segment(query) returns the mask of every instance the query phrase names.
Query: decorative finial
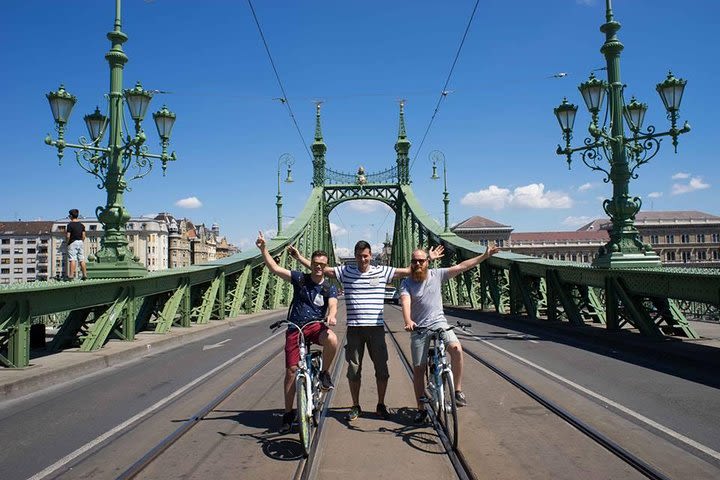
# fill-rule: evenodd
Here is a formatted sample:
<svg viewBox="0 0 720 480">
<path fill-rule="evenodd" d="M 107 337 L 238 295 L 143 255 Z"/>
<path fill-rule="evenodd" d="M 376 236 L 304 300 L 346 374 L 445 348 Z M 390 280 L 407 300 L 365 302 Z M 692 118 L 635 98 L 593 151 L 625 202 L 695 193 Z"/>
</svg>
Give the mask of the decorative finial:
<svg viewBox="0 0 720 480">
<path fill-rule="evenodd" d="M 404 118 L 404 107 L 406 100 L 401 98 L 399 101 L 400 110 L 399 123 L 399 131 L 398 135 L 399 139 L 404 139 L 407 137 L 406 132 Z"/>
<path fill-rule="evenodd" d="M 324 102 L 321 100 L 315 100 L 316 108 L 316 118 L 315 141 L 317 142 L 321 142 L 323 138 L 322 139 L 321 124 L 321 115 L 320 117 L 321 104 Z"/>
</svg>

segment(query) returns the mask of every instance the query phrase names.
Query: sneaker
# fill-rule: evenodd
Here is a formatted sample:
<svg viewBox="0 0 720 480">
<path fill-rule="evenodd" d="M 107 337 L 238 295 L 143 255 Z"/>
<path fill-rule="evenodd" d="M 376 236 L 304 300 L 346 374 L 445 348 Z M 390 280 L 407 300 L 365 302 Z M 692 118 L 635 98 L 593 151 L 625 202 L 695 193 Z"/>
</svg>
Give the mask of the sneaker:
<svg viewBox="0 0 720 480">
<path fill-rule="evenodd" d="M 334 385 L 330 376 L 326 369 L 325 371 L 320 372 L 319 377 L 321 388 L 324 391 L 328 391 L 333 389 Z"/>
<path fill-rule="evenodd" d="M 386 405 L 382 403 L 378 403 L 376 409 L 376 414 L 386 420 L 390 418 L 390 414 L 387 409 Z"/>
<path fill-rule="evenodd" d="M 289 411 L 291 412 L 286 412 L 283 414 L 282 423 L 278 433 L 284 434 L 289 433 L 292 427 L 292 424 L 296 417 L 296 414 L 294 410 Z"/>
<path fill-rule="evenodd" d="M 353 421 L 356 419 L 361 415 L 362 411 L 359 405 L 354 405 L 346 415 L 345 419 L 349 421 Z"/>
<path fill-rule="evenodd" d="M 455 395 L 456 405 L 459 407 L 463 407 L 467 405 L 467 402 L 465 394 L 461 391 L 457 390 L 459 391 L 455 391 Z"/>
<path fill-rule="evenodd" d="M 413 422 L 416 424 L 425 424 L 427 420 L 427 412 L 423 409 L 417 411 L 413 418 Z"/>
</svg>

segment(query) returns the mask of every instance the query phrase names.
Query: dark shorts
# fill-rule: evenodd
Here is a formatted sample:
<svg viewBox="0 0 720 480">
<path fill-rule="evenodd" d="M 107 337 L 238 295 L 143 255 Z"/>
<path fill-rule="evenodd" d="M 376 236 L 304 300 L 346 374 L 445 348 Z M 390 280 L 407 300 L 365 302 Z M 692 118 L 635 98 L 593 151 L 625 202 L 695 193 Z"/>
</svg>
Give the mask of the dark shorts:
<svg viewBox="0 0 720 480">
<path fill-rule="evenodd" d="M 293 328 L 291 331 L 289 328 L 286 332 L 285 355 L 285 360 L 286 368 L 297 366 L 300 362 L 299 349 L 299 334 L 298 330 Z M 306 340 L 319 345 L 320 336 L 329 329 L 325 323 L 315 323 L 302 329 L 306 339 Z"/>
<path fill-rule="evenodd" d="M 389 378 L 388 363 L 388 352 L 385 340 L 385 335 L 384 326 L 365 326 L 361 327 L 347 327 L 345 358 L 348 364 L 347 374 L 347 378 L 352 381 L 361 380 L 362 362 L 366 344 L 371 359 L 375 368 L 375 377 L 379 380 L 385 380 Z"/>
</svg>

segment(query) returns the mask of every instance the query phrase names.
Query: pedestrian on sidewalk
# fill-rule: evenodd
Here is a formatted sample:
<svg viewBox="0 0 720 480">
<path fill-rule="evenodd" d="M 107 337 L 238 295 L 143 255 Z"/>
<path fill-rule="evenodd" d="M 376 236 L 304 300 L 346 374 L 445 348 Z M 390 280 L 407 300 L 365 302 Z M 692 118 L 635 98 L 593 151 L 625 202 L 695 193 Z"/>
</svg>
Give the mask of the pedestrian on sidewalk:
<svg viewBox="0 0 720 480">
<path fill-rule="evenodd" d="M 86 237 L 84 224 L 79 219 L 79 209 L 71 209 L 68 216 L 70 220 L 66 227 L 66 236 L 67 250 L 69 262 L 69 273 L 68 280 L 74 280 L 76 276 L 76 268 L 78 261 L 82 274 L 82 280 L 87 280 L 87 275 L 84 248 L 84 241 Z"/>
<path fill-rule="evenodd" d="M 444 313 L 441 289 L 442 283 L 478 265 L 499 251 L 498 246 L 490 246 L 484 253 L 447 268 L 429 268 L 430 255 L 422 249 L 416 249 L 411 255 L 411 276 L 402 281 L 400 289 L 400 300 L 406 331 L 412 332 L 410 338 L 413 367 L 413 381 L 418 410 L 414 420 L 416 424 L 424 423 L 427 415 L 423 405 L 425 394 L 425 375 L 431 331 L 438 328 L 449 328 Z M 450 355 L 452 371 L 456 389 L 454 393 L 457 406 L 461 407 L 467 405 L 467 400 L 462 390 L 462 380 L 463 360 L 461 344 L 452 330 L 442 333 Z M 416 327 L 423 327 L 422 331 L 415 330 Z"/>
<path fill-rule="evenodd" d="M 344 291 L 347 320 L 347 339 L 345 357 L 348 364 L 347 375 L 353 404 L 345 419 L 352 422 L 362 414 L 359 400 L 361 384 L 362 363 L 366 346 L 374 366 L 378 398 L 376 413 L 383 418 L 390 418 L 385 402 L 385 396 L 389 377 L 388 364 L 388 352 L 385 340 L 383 311 L 384 307 L 384 294 L 387 283 L 410 275 L 411 271 L 409 267 L 399 268 L 388 266 L 371 265 L 372 256 L 371 247 L 368 242 L 362 240 L 357 242 L 354 248 L 354 254 L 357 265 L 328 266 L 324 267 L 324 275 L 341 281 Z M 311 267 L 310 262 L 293 246 L 289 246 L 289 253 L 307 267 Z M 430 255 L 436 258 L 435 249 L 430 249 Z"/>
<path fill-rule="evenodd" d="M 327 327 L 336 325 L 337 303 L 337 292 L 335 287 L 325 280 L 323 270 L 328 261 L 328 254 L 320 249 L 312 253 L 310 265 L 311 274 L 288 270 L 278 265 L 267 249 L 264 235 L 260 231 L 255 245 L 260 249 L 264 261 L 269 271 L 293 285 L 293 296 L 287 318 L 301 328 L 309 322 L 327 319 L 327 326 L 323 323 L 315 323 L 302 330 L 306 339 L 323 347 L 323 370 L 319 375 L 322 389 L 327 391 L 335 387 L 328 371 L 337 351 L 337 336 Z M 292 407 L 295 396 L 295 377 L 300 359 L 298 340 L 300 331 L 294 326 L 290 325 L 286 331 L 285 352 L 285 370 L 284 389 L 285 411 L 279 433 L 288 433 L 296 415 Z"/>
</svg>

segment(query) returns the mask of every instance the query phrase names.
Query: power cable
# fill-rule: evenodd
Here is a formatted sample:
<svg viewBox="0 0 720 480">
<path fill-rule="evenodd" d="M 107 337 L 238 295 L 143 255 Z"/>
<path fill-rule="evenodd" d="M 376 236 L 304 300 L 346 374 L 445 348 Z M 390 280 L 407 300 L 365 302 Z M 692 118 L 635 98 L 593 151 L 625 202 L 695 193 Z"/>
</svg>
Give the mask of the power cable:
<svg viewBox="0 0 720 480">
<path fill-rule="evenodd" d="M 311 160 L 313 158 L 290 105 L 289 99 L 286 93 L 270 51 L 269 47 L 262 30 L 251 0 L 248 0 L 248 3 L 263 43 L 282 95 L 279 99 L 286 107 L 294 125 Z"/>
<path fill-rule="evenodd" d="M 410 166 L 411 170 L 419 154 L 436 117 L 441 103 L 447 96 L 450 92 L 448 88 L 453 72 L 458 60 L 478 6 L 480 0 L 476 0 L 473 10 L 465 30 L 461 41 L 456 53 L 454 60 L 439 97 L 433 113 L 412 162 Z"/>
</svg>

